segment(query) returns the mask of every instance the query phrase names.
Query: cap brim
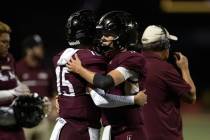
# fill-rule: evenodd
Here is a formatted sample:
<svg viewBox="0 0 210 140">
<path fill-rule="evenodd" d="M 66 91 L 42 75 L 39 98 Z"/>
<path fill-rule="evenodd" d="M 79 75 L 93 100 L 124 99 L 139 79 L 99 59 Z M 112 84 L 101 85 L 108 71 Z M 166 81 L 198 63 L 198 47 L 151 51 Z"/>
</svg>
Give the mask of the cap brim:
<svg viewBox="0 0 210 140">
<path fill-rule="evenodd" d="M 172 40 L 177 41 L 178 39 L 178 37 L 173 35 L 169 35 L 169 39 Z"/>
</svg>

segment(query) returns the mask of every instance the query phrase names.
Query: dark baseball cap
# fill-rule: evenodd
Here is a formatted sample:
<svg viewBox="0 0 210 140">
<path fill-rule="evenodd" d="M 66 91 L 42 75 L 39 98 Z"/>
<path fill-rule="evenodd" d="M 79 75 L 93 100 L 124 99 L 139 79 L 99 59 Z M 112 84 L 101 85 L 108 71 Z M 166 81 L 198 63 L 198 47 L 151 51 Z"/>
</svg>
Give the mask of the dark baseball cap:
<svg viewBox="0 0 210 140">
<path fill-rule="evenodd" d="M 24 48 L 31 48 L 35 46 L 42 45 L 43 45 L 43 41 L 40 35 L 36 34 L 30 36 L 28 36 L 23 40 L 22 45 Z"/>
</svg>

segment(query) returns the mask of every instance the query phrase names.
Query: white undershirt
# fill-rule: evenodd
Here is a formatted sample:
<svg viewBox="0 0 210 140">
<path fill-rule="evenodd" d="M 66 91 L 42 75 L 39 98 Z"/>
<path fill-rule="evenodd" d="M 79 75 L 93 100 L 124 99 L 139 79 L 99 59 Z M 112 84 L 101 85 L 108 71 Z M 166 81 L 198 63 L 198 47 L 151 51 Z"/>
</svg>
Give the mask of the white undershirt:
<svg viewBox="0 0 210 140">
<path fill-rule="evenodd" d="M 130 105 L 134 105 L 134 96 L 121 96 L 105 93 L 104 90 L 100 89 L 95 89 L 90 92 L 91 97 L 96 106 L 106 108 L 111 108 L 123 106 Z"/>
</svg>

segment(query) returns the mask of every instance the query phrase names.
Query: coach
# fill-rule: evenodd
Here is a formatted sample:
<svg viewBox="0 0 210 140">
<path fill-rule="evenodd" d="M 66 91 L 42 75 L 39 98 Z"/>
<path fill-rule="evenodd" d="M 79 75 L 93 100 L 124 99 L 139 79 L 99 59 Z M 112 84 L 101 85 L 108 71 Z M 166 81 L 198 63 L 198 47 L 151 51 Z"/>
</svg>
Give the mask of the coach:
<svg viewBox="0 0 210 140">
<path fill-rule="evenodd" d="M 188 65 L 188 60 L 186 56 L 179 52 L 174 53 L 174 55 L 178 69 L 182 72 L 180 74 L 173 65 L 167 62 L 169 56 L 170 44 L 170 40 L 176 41 L 177 37 L 169 34 L 169 33 L 165 28 L 161 26 L 151 25 L 146 28 L 144 32 L 141 40 L 143 45 L 143 54 L 145 55 L 147 62 L 147 68 L 148 72 L 147 75 L 146 86 L 148 97 L 148 104 L 144 108 L 145 121 L 145 125 L 148 131 L 149 140 L 183 140 L 182 129 L 182 122 L 180 112 L 180 102 L 183 101 L 189 103 L 195 103 L 196 99 L 196 89 L 192 79 L 191 78 Z"/>
</svg>

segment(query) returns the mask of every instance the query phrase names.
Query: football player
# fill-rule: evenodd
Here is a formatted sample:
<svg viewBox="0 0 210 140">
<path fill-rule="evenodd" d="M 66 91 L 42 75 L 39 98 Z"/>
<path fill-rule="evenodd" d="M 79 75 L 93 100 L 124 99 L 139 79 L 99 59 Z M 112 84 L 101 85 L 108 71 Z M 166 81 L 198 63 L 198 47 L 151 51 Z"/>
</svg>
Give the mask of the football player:
<svg viewBox="0 0 210 140">
<path fill-rule="evenodd" d="M 97 49 L 110 59 L 107 69 L 107 75 L 105 76 L 90 69 L 84 67 L 85 64 L 81 61 L 79 57 L 71 58 L 71 60 L 67 65 L 70 70 L 78 74 L 91 84 L 92 84 L 96 87 L 106 90 L 108 94 L 123 95 L 131 95 L 135 94 L 144 89 L 144 82 L 146 73 L 145 64 L 146 62 L 144 58 L 141 54 L 131 50 L 138 44 L 138 25 L 135 19 L 129 13 L 121 11 L 111 11 L 102 16 L 98 23 L 96 27 L 99 34 L 101 44 Z M 102 109 L 102 121 L 103 125 L 111 127 L 111 140 L 122 140 L 126 139 L 139 140 L 143 140 L 147 139 L 143 124 L 143 120 L 141 112 L 141 107 L 133 105 L 118 108 L 108 109 Z"/>
<path fill-rule="evenodd" d="M 106 62 L 103 56 L 91 50 L 93 47 L 93 40 L 95 36 L 95 26 L 96 22 L 95 17 L 92 11 L 86 10 L 82 10 L 72 14 L 69 18 L 66 25 L 67 29 L 67 36 L 68 42 L 71 48 L 66 49 L 54 57 L 54 64 L 56 68 L 57 88 L 59 95 L 58 99 L 59 107 L 59 114 L 60 118 L 55 126 L 51 136 L 51 140 L 66 140 L 70 139 L 85 140 L 98 140 L 99 138 L 100 118 L 101 116 L 100 109 L 95 106 L 91 98 L 87 93 L 86 88 L 90 85 L 83 79 L 78 75 L 74 73 L 70 72 L 66 66 L 67 63 L 74 54 L 77 53 L 77 57 L 79 57 L 83 63 L 86 68 L 90 69 L 95 72 L 103 74 L 106 70 Z M 110 96 L 107 98 L 96 93 L 97 99 L 105 101 L 102 103 L 105 107 L 111 100 L 113 107 L 134 104 L 134 96 L 126 98 L 114 98 L 117 96 Z M 121 103 L 116 105 L 114 99 Z"/>
<path fill-rule="evenodd" d="M 9 52 L 10 42 L 10 38 L 11 28 L 6 24 L 0 21 L 0 107 L 5 106 L 9 106 L 14 98 L 14 97 L 27 94 L 29 93 L 29 89 L 24 85 L 19 82 L 16 77 L 15 73 L 14 64 L 14 60 L 12 56 Z M 16 126 L 8 128 L 6 127 L 0 126 L 0 139 L 2 140 L 6 139 L 7 140 L 24 140 L 24 134 L 22 129 L 20 126 Z"/>
</svg>

